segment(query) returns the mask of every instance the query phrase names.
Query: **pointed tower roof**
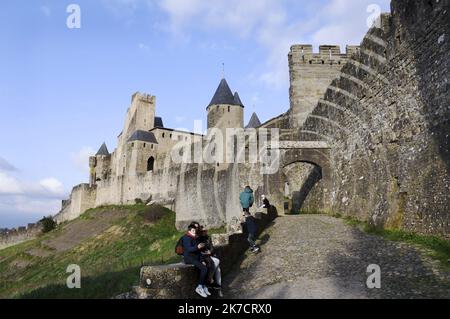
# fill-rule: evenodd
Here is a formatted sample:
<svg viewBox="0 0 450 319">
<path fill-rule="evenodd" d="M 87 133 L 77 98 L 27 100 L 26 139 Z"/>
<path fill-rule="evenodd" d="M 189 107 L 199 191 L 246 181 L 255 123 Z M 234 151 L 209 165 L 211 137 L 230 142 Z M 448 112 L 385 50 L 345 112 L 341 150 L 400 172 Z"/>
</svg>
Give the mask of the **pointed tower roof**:
<svg viewBox="0 0 450 319">
<path fill-rule="evenodd" d="M 234 105 L 238 105 L 243 107 L 244 106 L 243 103 L 242 103 L 239 95 L 238 92 L 235 92 L 234 97 Z"/>
<path fill-rule="evenodd" d="M 110 154 L 107 148 L 106 143 L 103 143 L 99 150 L 98 151 L 96 155 L 97 156 L 109 156 Z"/>
<path fill-rule="evenodd" d="M 164 128 L 164 126 L 163 121 L 161 117 L 155 117 L 154 122 L 154 127 L 159 128 Z"/>
<path fill-rule="evenodd" d="M 222 79 L 217 89 L 213 98 L 208 106 L 225 104 L 234 105 L 234 96 L 226 80 Z"/>
<path fill-rule="evenodd" d="M 246 125 L 246 129 L 253 128 L 257 128 L 261 126 L 261 123 L 256 113 L 253 113 L 249 122 L 247 126 Z"/>
</svg>

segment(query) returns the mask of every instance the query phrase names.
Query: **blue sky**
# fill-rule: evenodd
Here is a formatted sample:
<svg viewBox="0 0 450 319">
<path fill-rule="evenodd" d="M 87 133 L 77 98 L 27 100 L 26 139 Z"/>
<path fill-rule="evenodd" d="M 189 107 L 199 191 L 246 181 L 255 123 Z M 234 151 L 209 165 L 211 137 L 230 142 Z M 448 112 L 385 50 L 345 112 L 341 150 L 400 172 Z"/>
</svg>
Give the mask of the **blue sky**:
<svg viewBox="0 0 450 319">
<path fill-rule="evenodd" d="M 0 228 L 17 226 L 36 221 L 44 215 L 58 213 L 61 199 L 65 199 L 74 185 L 88 181 L 87 159 L 105 140 L 111 152 L 116 146 L 116 138 L 122 129 L 125 113 L 133 93 L 139 91 L 155 95 L 157 99 L 157 115 L 162 116 L 166 127 L 192 129 L 194 120 L 206 120 L 205 110 L 222 76 L 222 63 L 225 63 L 225 76 L 233 91 L 238 91 L 246 108 L 246 122 L 254 111 L 265 121 L 289 109 L 288 93 L 289 83 L 287 56 L 291 44 L 312 43 L 317 51 L 320 44 L 340 44 L 342 52 L 347 44 L 359 44 L 367 29 L 367 19 L 374 13 L 367 8 L 374 3 L 384 12 L 389 11 L 389 0 L 109 0 L 2 0 L 0 6 Z M 67 29 L 67 6 L 73 3 L 81 7 L 81 29 Z"/>
</svg>

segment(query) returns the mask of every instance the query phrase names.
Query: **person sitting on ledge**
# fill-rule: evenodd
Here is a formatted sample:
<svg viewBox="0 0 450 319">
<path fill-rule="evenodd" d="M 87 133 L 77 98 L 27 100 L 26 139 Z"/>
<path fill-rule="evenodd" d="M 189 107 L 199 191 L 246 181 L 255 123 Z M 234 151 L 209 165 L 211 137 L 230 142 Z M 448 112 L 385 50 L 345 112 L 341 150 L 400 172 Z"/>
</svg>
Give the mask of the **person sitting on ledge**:
<svg viewBox="0 0 450 319">
<path fill-rule="evenodd" d="M 269 201 L 265 195 L 262 195 L 261 197 L 263 204 L 260 208 L 262 209 L 263 208 L 268 209 L 272 206 L 271 205 Z"/>
<path fill-rule="evenodd" d="M 196 225 L 197 229 L 198 243 L 204 243 L 205 247 L 201 251 L 202 256 L 200 260 L 205 262 L 208 269 L 207 281 L 207 285 L 212 288 L 218 291 L 219 297 L 223 297 L 222 288 L 222 283 L 220 263 L 220 259 L 214 255 L 214 249 L 212 244 L 211 239 L 206 229 L 198 223 L 194 222 L 192 223 Z"/>
<path fill-rule="evenodd" d="M 197 233 L 197 229 L 195 224 L 191 223 L 188 227 L 187 233 L 182 237 L 183 251 L 183 258 L 185 264 L 191 264 L 200 270 L 200 276 L 198 285 L 195 291 L 199 295 L 204 298 L 211 295 L 208 289 L 205 285 L 206 278 L 208 270 L 206 263 L 201 261 L 202 256 L 201 251 L 207 246 L 203 243 L 199 243 Z"/>
</svg>

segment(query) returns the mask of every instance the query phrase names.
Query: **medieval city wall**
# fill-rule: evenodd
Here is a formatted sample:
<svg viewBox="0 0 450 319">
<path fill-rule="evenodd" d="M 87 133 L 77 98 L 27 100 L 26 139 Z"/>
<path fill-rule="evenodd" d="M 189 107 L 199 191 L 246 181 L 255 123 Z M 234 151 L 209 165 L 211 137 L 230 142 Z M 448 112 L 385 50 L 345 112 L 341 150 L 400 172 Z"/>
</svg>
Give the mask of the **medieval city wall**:
<svg viewBox="0 0 450 319">
<path fill-rule="evenodd" d="M 0 250 L 32 239 L 37 237 L 42 231 L 42 226 L 39 222 L 35 224 L 29 224 L 25 227 L 18 227 L 14 229 L 0 229 Z"/>
<path fill-rule="evenodd" d="M 427 1 L 395 0 L 391 2 L 392 15 L 382 15 L 381 26 L 372 28 L 363 40 L 360 51 L 355 53 L 341 71 L 340 77 L 332 83 L 299 132 L 301 140 L 325 140 L 331 145 L 332 187 L 329 210 L 371 221 L 374 225 L 401 228 L 422 233 L 449 236 L 450 220 L 449 136 L 450 132 L 448 68 L 450 61 L 448 1 Z"/>
</svg>

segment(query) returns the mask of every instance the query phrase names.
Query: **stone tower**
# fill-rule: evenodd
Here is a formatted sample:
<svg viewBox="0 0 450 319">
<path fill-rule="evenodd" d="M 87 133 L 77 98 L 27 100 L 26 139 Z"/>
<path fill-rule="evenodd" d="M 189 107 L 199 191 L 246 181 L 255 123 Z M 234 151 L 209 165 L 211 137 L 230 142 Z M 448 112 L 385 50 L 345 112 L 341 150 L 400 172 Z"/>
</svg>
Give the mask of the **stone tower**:
<svg viewBox="0 0 450 319">
<path fill-rule="evenodd" d="M 111 173 L 110 168 L 111 160 L 111 156 L 105 143 L 104 142 L 98 151 L 95 156 L 91 156 L 89 159 L 90 173 L 90 186 L 94 185 L 99 181 L 105 180 L 109 177 Z"/>
<path fill-rule="evenodd" d="M 333 45 L 323 45 L 319 47 L 319 53 L 313 53 L 313 49 L 312 45 L 292 45 L 289 55 L 290 85 L 290 95 L 291 127 L 301 127 L 304 123 L 307 117 L 318 103 L 319 99 L 323 97 L 326 90 L 334 79 L 338 77 L 343 66 L 354 52 L 360 49 L 356 46 L 346 46 L 346 54 L 341 54 L 339 46 Z"/>
<path fill-rule="evenodd" d="M 132 97 L 132 102 L 130 107 L 128 110 L 126 119 L 124 129 L 122 133 L 122 142 L 126 143 L 131 136 L 137 131 L 149 131 L 154 128 L 155 120 L 156 97 L 154 96 L 137 92 Z"/>
<path fill-rule="evenodd" d="M 207 109 L 208 123 L 208 129 L 217 128 L 224 130 L 227 128 L 244 128 L 244 106 L 241 101 L 238 93 L 233 94 L 226 80 L 222 79 Z"/>
</svg>

